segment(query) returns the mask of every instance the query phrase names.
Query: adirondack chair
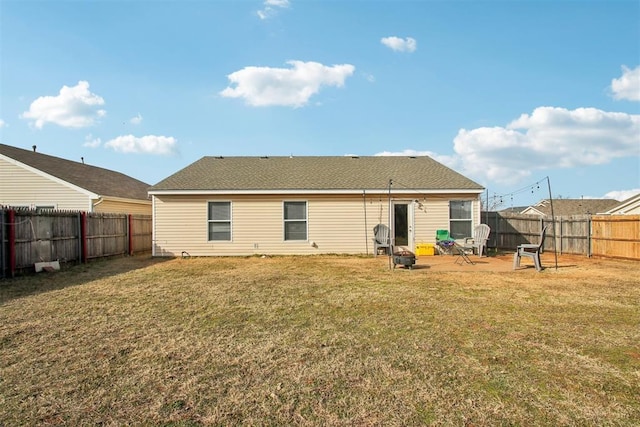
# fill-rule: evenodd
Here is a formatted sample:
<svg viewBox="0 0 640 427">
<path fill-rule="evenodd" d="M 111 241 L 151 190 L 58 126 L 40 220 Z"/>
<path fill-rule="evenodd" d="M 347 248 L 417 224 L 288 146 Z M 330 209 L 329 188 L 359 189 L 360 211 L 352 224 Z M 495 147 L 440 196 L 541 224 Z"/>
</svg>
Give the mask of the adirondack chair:
<svg viewBox="0 0 640 427">
<path fill-rule="evenodd" d="M 543 251 L 543 247 L 545 238 L 545 233 L 550 224 L 546 224 L 543 228 L 540 235 L 538 244 L 522 244 L 518 246 L 514 255 L 513 266 L 514 271 L 520 265 L 520 261 L 521 257 L 527 257 L 532 258 L 536 269 L 539 273 L 542 269 L 540 255 Z"/>
<path fill-rule="evenodd" d="M 465 238 L 464 245 L 464 249 L 468 250 L 477 251 L 478 256 L 482 258 L 483 251 L 487 256 L 487 249 L 486 247 L 488 238 L 490 231 L 490 227 L 485 224 L 480 224 L 474 228 L 474 236 Z"/>
<path fill-rule="evenodd" d="M 390 246 L 390 231 L 388 227 L 383 224 L 379 224 L 374 227 L 374 236 L 373 240 L 374 248 L 374 256 L 378 255 L 380 249 L 384 249 L 387 254 L 391 253 Z"/>
</svg>

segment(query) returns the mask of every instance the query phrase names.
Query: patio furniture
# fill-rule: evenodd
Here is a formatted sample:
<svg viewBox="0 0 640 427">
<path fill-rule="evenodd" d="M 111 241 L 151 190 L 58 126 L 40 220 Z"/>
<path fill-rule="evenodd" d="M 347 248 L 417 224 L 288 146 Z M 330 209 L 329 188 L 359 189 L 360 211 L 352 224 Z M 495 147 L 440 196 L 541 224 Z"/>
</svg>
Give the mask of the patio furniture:
<svg viewBox="0 0 640 427">
<path fill-rule="evenodd" d="M 454 242 L 452 249 L 454 255 L 456 255 L 455 263 L 457 264 L 459 262 L 461 266 L 464 263 L 475 265 L 475 264 L 469 257 L 466 251 L 471 249 L 465 246 L 462 246 Z"/>
<path fill-rule="evenodd" d="M 455 240 L 451 239 L 450 234 L 448 230 L 444 230 L 436 230 L 436 246 L 439 254 L 449 254 L 449 255 L 453 254 L 453 247 L 455 244 Z"/>
<path fill-rule="evenodd" d="M 465 238 L 464 247 L 473 251 L 477 251 L 478 256 L 482 258 L 483 251 L 487 256 L 487 242 L 490 231 L 490 227 L 485 224 L 480 224 L 474 228 L 474 236 Z"/>
<path fill-rule="evenodd" d="M 385 224 L 379 224 L 374 227 L 374 236 L 373 240 L 374 248 L 374 257 L 378 255 L 380 249 L 384 249 L 386 254 L 388 254 L 391 252 L 390 247 L 390 230 Z"/>
<path fill-rule="evenodd" d="M 547 223 L 543 228 L 540 234 L 539 240 L 539 244 L 522 244 L 518 246 L 514 255 L 513 264 L 513 270 L 520 266 L 520 261 L 521 257 L 527 257 L 532 258 L 536 269 L 539 273 L 542 269 L 540 255 L 543 251 L 543 247 L 545 238 L 545 234 L 547 229 L 549 225 Z"/>
</svg>

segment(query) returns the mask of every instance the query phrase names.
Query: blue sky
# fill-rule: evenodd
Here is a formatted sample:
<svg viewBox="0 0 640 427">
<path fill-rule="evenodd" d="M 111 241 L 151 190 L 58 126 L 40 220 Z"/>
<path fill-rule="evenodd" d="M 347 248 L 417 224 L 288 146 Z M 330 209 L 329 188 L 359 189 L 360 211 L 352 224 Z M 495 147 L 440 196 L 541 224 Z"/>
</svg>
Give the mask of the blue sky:
<svg viewBox="0 0 640 427">
<path fill-rule="evenodd" d="M 307 1 L 303 0 L 231 1 L 0 1 L 0 142 L 28 149 L 35 144 L 40 152 L 116 170 L 153 184 L 206 155 L 238 156 L 287 155 L 429 155 L 488 188 L 490 196 L 503 195 L 503 207 L 529 204 L 547 196 L 545 177 L 549 176 L 553 193 L 565 197 L 612 197 L 620 200 L 640 191 L 640 1 Z"/>
</svg>

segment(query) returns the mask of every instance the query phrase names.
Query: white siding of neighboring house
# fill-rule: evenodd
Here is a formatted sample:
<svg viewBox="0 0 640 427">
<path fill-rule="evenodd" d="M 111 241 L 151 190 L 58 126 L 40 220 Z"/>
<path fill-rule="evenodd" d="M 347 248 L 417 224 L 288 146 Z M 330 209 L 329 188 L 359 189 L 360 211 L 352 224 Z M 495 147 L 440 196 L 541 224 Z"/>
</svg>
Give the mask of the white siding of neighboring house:
<svg viewBox="0 0 640 427">
<path fill-rule="evenodd" d="M 220 196 L 154 195 L 154 256 L 180 256 L 184 251 L 193 256 L 219 256 L 265 254 L 271 255 L 335 253 L 348 254 L 373 253 L 373 227 L 379 223 L 388 224 L 388 199 L 386 195 L 367 195 L 365 199 L 360 195 L 258 196 L 240 195 Z M 426 201 L 419 199 L 423 205 L 423 209 L 414 208 L 414 221 L 415 243 L 435 241 L 435 229 L 449 228 L 449 200 L 475 199 L 474 214 L 480 212 L 476 194 L 463 196 L 427 196 Z M 232 242 L 208 242 L 207 201 L 230 201 L 232 205 Z M 303 242 L 284 241 L 283 228 L 283 201 L 307 201 L 308 240 Z M 407 200 L 416 200 L 415 195 L 394 195 L 394 199 Z"/>
<path fill-rule="evenodd" d="M 630 207 L 624 211 L 623 215 L 640 215 L 640 203 L 638 203 L 634 206 Z"/>
<path fill-rule="evenodd" d="M 57 209 L 64 210 L 80 210 L 87 211 L 91 209 L 91 201 L 89 195 L 24 168 L 0 158 L 0 205 L 35 207 L 42 206 L 53 206 Z"/>
<path fill-rule="evenodd" d="M 614 208 L 606 212 L 607 214 L 620 215 L 640 215 L 640 193 L 632 198 L 627 200 Z"/>
</svg>

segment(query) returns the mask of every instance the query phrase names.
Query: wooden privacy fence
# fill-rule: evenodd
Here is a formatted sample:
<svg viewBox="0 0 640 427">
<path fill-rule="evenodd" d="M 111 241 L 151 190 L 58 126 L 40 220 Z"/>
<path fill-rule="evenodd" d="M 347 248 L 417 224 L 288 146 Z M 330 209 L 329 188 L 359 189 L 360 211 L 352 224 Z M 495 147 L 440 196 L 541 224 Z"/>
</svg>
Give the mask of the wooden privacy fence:
<svg viewBox="0 0 640 427">
<path fill-rule="evenodd" d="M 640 215 L 583 215 L 555 217 L 555 221 L 547 217 L 497 212 L 483 212 L 481 220 L 492 228 L 487 246 L 503 250 L 514 250 L 520 243 L 538 243 L 539 234 L 543 226 L 549 224 L 544 245 L 544 251 L 556 251 L 561 254 L 577 254 L 615 258 L 635 259 L 640 260 Z"/>
<path fill-rule="evenodd" d="M 84 262 L 96 258 L 138 253 L 151 251 L 152 245 L 152 217 L 148 215 L 138 215 L 78 212 L 74 211 L 44 211 L 0 209 L 0 277 L 14 276 L 16 272 L 32 269 L 35 263 L 52 261 L 67 262 Z"/>
<path fill-rule="evenodd" d="M 592 219 L 592 229 L 591 238 L 593 255 L 623 258 L 640 259 L 640 215 L 618 215 L 616 216 L 594 216 Z"/>
</svg>

